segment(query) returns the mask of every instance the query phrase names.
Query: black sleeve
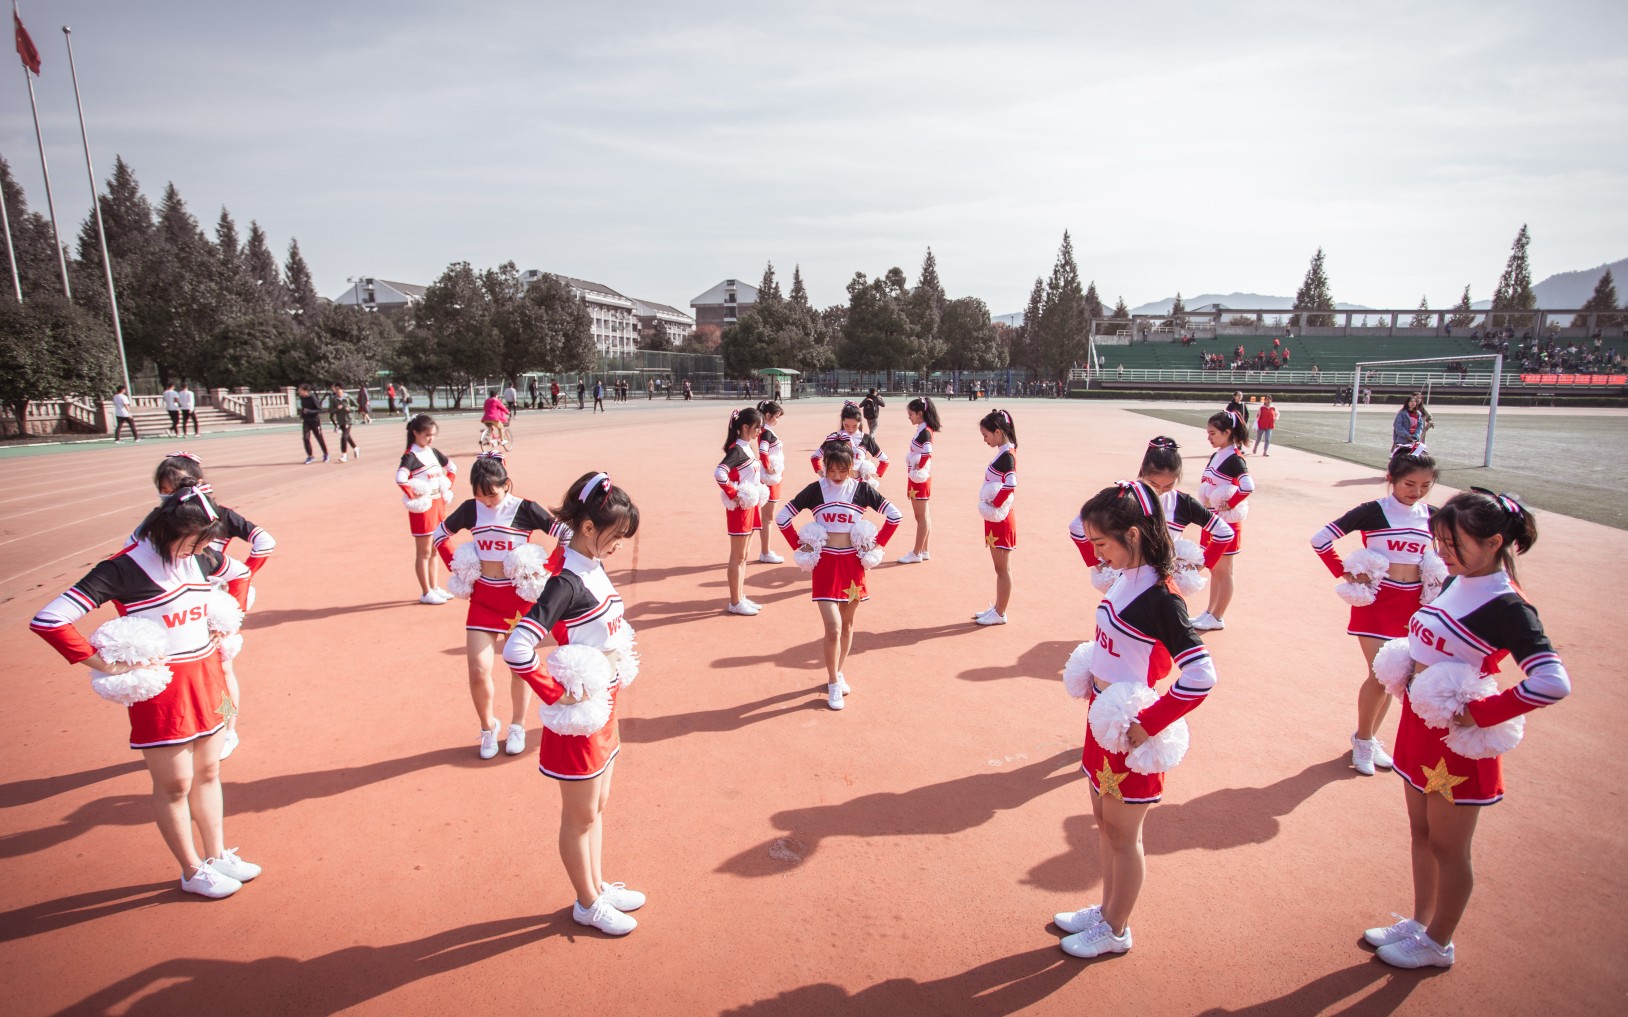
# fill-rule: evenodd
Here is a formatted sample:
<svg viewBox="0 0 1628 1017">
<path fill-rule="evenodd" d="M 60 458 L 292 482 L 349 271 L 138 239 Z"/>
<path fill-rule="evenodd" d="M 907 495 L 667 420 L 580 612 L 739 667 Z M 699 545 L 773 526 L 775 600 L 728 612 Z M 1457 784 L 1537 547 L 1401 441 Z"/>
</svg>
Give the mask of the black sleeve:
<svg viewBox="0 0 1628 1017">
<path fill-rule="evenodd" d="M 881 456 L 881 451 L 878 444 L 870 434 L 864 434 L 860 440 L 860 447 L 868 453 L 874 458 Z"/>
<path fill-rule="evenodd" d="M 232 509 L 224 506 L 217 506 L 219 514 L 226 528 L 229 537 L 249 542 L 255 528 L 254 524 Z"/>
<path fill-rule="evenodd" d="M 1158 597 L 1152 613 L 1153 627 L 1151 634 L 1166 647 L 1172 658 L 1177 658 L 1186 651 L 1204 645 L 1192 628 L 1185 600 L 1161 585 L 1153 587 Z"/>
<path fill-rule="evenodd" d="M 226 568 L 227 559 L 225 553 L 211 548 L 207 548 L 197 553 L 194 557 L 206 578 L 212 578 L 222 574 Z"/>
<path fill-rule="evenodd" d="M 129 577 L 126 573 L 127 565 L 122 557 L 102 560 L 70 588 L 98 607 L 108 601 L 130 596 Z"/>
<path fill-rule="evenodd" d="M 746 464 L 753 459 L 739 444 L 735 442 L 724 456 L 721 465 L 732 469 Z"/>
<path fill-rule="evenodd" d="M 1015 471 L 1015 457 L 1011 451 L 1007 451 L 1000 454 L 992 465 L 994 469 L 1003 474 L 1010 473 Z"/>
<path fill-rule="evenodd" d="M 823 495 L 818 482 L 812 482 L 799 491 L 787 504 L 791 509 L 793 514 L 802 511 L 814 511 L 823 501 Z M 865 487 L 870 485 L 859 485 Z"/>
<path fill-rule="evenodd" d="M 467 530 L 473 526 L 476 519 L 477 502 L 472 497 L 463 501 L 443 519 L 441 526 L 448 535 Z"/>
<path fill-rule="evenodd" d="M 398 468 L 409 470 L 409 474 L 418 469 L 420 465 L 415 455 L 409 450 L 403 454 Z"/>
<path fill-rule="evenodd" d="M 440 466 L 444 469 L 449 465 L 450 461 L 448 457 L 438 449 L 432 447 L 432 451 L 436 458 Z"/>
<path fill-rule="evenodd" d="M 1551 654 L 1555 652 L 1545 633 L 1536 609 L 1526 601 L 1511 598 L 1498 615 L 1497 643 L 1499 648 L 1508 650 L 1514 661 L 1520 666 L 1537 654 Z"/>
<path fill-rule="evenodd" d="M 1241 455 L 1235 454 L 1228 458 L 1217 470 L 1221 475 L 1234 479 L 1248 473 L 1247 463 Z"/>
<path fill-rule="evenodd" d="M 526 617 L 551 634 L 554 626 L 567 616 L 578 594 L 580 581 L 575 574 L 567 570 L 549 579 L 537 601 L 527 613 Z"/>
<path fill-rule="evenodd" d="M 523 500 L 514 518 L 514 524 L 518 528 L 544 532 L 553 535 L 557 526 L 561 525 L 548 511 L 531 500 Z"/>
<path fill-rule="evenodd" d="M 1212 512 L 1190 495 L 1185 492 L 1178 492 L 1174 514 L 1174 518 L 1171 522 L 1183 526 L 1190 524 L 1196 524 L 1202 527 L 1208 526 L 1214 517 Z"/>
</svg>

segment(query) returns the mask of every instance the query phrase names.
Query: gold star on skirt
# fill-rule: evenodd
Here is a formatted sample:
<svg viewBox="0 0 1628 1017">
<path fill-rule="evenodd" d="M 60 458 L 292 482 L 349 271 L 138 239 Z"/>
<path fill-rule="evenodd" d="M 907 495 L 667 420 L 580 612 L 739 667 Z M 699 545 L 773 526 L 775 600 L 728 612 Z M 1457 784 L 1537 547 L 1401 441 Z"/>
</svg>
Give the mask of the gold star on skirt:
<svg viewBox="0 0 1628 1017">
<path fill-rule="evenodd" d="M 993 533 L 987 533 L 985 539 L 986 546 L 991 549 L 995 549 L 997 542 L 997 536 Z"/>
<path fill-rule="evenodd" d="M 1101 770 L 1094 775 L 1097 779 L 1100 794 L 1111 796 L 1123 802 L 1124 798 L 1119 786 L 1122 781 L 1128 777 L 1128 773 L 1120 774 L 1113 771 L 1109 762 L 1104 760 Z"/>
<path fill-rule="evenodd" d="M 1454 776 L 1448 770 L 1444 756 L 1434 768 L 1420 767 L 1426 781 L 1424 793 L 1440 792 L 1450 802 L 1454 802 L 1452 788 L 1467 781 L 1467 777 Z"/>
<path fill-rule="evenodd" d="M 849 586 L 845 591 L 849 603 L 856 603 L 862 600 L 864 591 L 856 581 L 851 581 Z"/>
<path fill-rule="evenodd" d="M 214 712 L 225 720 L 230 721 L 238 715 L 238 708 L 229 693 L 223 693 L 223 698 L 221 703 Z"/>
<path fill-rule="evenodd" d="M 511 630 L 519 623 L 517 622 L 525 617 L 525 612 L 517 610 L 516 614 L 512 618 L 505 619 L 508 629 Z"/>
</svg>

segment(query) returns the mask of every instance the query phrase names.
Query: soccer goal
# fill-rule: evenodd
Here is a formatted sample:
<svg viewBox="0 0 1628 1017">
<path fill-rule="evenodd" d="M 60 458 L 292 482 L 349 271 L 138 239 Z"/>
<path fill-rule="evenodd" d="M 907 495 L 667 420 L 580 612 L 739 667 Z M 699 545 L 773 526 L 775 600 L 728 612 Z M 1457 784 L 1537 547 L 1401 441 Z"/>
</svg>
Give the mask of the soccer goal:
<svg viewBox="0 0 1628 1017">
<path fill-rule="evenodd" d="M 1480 466 L 1492 467 L 1503 362 L 1502 354 L 1481 354 L 1448 357 L 1362 362 L 1354 366 L 1347 444 L 1390 444 L 1392 423 L 1404 398 L 1400 395 L 1386 397 L 1385 412 L 1374 413 L 1372 403 L 1364 400 L 1364 392 L 1380 385 L 1393 391 L 1407 385 L 1424 395 L 1428 424 L 1423 440 L 1438 460 L 1473 463 L 1479 452 Z M 1472 427 L 1479 411 L 1445 413 L 1437 420 L 1429 410 L 1430 397 L 1445 393 L 1477 397 L 1487 414 L 1483 441 L 1476 439 L 1480 429 Z M 1359 426 L 1359 406 L 1369 407 Z M 1471 370 L 1472 363 L 1486 368 L 1480 371 Z"/>
</svg>

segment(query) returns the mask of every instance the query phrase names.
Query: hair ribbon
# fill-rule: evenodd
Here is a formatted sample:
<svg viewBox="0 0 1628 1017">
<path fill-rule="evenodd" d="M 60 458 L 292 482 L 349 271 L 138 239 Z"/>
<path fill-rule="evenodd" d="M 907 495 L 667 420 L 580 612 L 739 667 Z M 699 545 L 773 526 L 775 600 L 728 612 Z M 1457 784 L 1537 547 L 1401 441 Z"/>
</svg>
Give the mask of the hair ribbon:
<svg viewBox="0 0 1628 1017">
<path fill-rule="evenodd" d="M 585 484 L 579 493 L 579 501 L 586 504 L 591 493 L 597 488 L 602 488 L 607 495 L 610 491 L 612 486 L 608 474 L 604 472 L 599 472 Z"/>
<path fill-rule="evenodd" d="M 202 483 L 183 488 L 178 492 L 180 502 L 186 502 L 196 499 L 200 502 L 207 515 L 212 522 L 219 520 L 219 515 L 209 497 L 212 493 L 212 486 L 206 483 Z"/>
</svg>

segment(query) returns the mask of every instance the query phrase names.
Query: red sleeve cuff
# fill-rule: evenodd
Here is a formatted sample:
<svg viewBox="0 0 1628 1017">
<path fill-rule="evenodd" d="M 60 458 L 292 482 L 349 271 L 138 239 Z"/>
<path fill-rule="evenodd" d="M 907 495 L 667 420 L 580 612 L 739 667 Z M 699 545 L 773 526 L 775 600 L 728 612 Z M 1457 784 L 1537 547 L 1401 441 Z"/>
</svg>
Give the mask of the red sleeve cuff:
<svg viewBox="0 0 1628 1017">
<path fill-rule="evenodd" d="M 75 626 L 69 624 L 49 629 L 37 628 L 33 630 L 64 657 L 69 663 L 77 664 L 96 654 L 95 650 Z"/>
<path fill-rule="evenodd" d="M 268 556 L 251 554 L 244 563 L 249 570 L 252 578 L 264 565 L 268 561 Z"/>
<path fill-rule="evenodd" d="M 1516 687 L 1512 687 L 1494 696 L 1467 704 L 1466 710 L 1480 728 L 1490 727 L 1538 709 L 1536 705 L 1520 698 L 1516 693 Z"/>
<path fill-rule="evenodd" d="M 1171 724 L 1196 708 L 1203 699 L 1196 698 L 1177 697 L 1170 693 L 1166 693 L 1156 702 L 1139 713 L 1137 721 L 1150 736 L 1158 734 Z"/>
<path fill-rule="evenodd" d="M 1329 547 L 1316 552 L 1319 558 L 1329 570 L 1335 579 L 1344 577 L 1343 559 L 1331 544 Z"/>
</svg>

